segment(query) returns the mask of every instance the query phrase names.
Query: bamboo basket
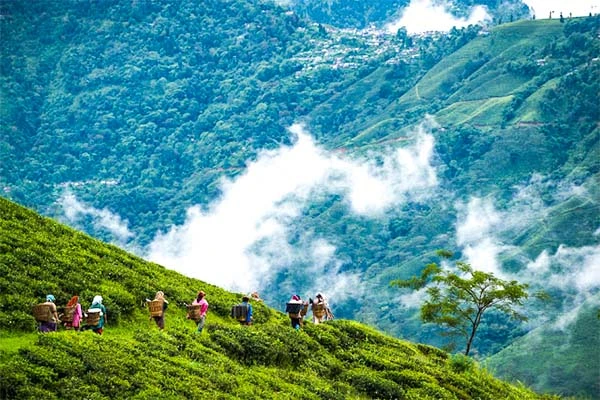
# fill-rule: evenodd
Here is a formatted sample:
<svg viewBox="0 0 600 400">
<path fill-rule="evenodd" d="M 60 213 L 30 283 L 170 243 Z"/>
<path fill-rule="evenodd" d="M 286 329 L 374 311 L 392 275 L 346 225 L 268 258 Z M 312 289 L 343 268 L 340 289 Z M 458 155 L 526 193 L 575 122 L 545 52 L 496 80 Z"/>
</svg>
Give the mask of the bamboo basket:
<svg viewBox="0 0 600 400">
<path fill-rule="evenodd" d="M 300 314 L 304 306 L 302 303 L 287 303 L 286 306 L 286 312 L 290 314 Z"/>
<path fill-rule="evenodd" d="M 72 323 L 73 321 L 73 317 L 75 312 L 76 306 L 72 306 L 70 307 L 65 307 L 64 312 L 61 318 L 62 323 L 63 322 Z"/>
<path fill-rule="evenodd" d="M 163 312 L 163 300 L 153 300 L 148 303 L 148 307 L 151 315 L 153 317 L 158 317 L 162 316 Z"/>
<path fill-rule="evenodd" d="M 246 304 L 237 304 L 232 307 L 231 316 L 236 319 L 240 322 L 246 322 L 247 319 L 248 307 Z"/>
<path fill-rule="evenodd" d="M 86 325 L 91 326 L 95 326 L 99 324 L 101 315 L 101 310 L 95 311 L 88 310 L 86 318 Z"/>
<path fill-rule="evenodd" d="M 287 303 L 286 306 L 286 311 L 288 314 L 290 318 L 302 318 L 304 314 L 302 313 L 309 308 L 307 303 Z"/>
<path fill-rule="evenodd" d="M 52 320 L 52 315 L 50 307 L 50 305 L 46 304 L 38 304 L 33 307 L 33 315 L 36 321 L 41 322 L 48 322 Z"/>
<path fill-rule="evenodd" d="M 308 302 L 305 302 L 303 305 L 301 312 L 300 310 L 300 314 L 302 317 L 304 316 L 308 313 L 308 309 L 309 305 Z"/>
<path fill-rule="evenodd" d="M 200 320 L 200 310 L 201 306 L 198 304 L 194 305 L 188 305 L 187 308 L 188 314 L 190 319 L 196 321 Z"/>
<path fill-rule="evenodd" d="M 318 304 L 313 304 L 312 309 L 313 315 L 318 318 L 320 319 L 321 318 L 325 315 L 326 311 L 325 306 L 323 303 L 316 303 Z"/>
</svg>

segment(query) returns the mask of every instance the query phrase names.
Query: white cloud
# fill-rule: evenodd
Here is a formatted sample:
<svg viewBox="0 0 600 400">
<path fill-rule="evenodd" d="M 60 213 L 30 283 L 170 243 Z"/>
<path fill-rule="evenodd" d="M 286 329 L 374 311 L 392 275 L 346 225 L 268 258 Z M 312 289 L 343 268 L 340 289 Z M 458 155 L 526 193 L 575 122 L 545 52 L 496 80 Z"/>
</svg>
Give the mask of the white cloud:
<svg viewBox="0 0 600 400">
<path fill-rule="evenodd" d="M 530 262 L 527 266 L 528 271 L 533 275 L 533 279 L 537 281 L 543 281 L 550 287 L 558 288 L 567 292 L 574 291 L 587 297 L 587 293 L 591 293 L 600 290 L 600 245 L 575 248 L 561 245 L 552 256 L 546 251 L 542 252 L 534 261 Z"/>
<path fill-rule="evenodd" d="M 574 307 L 570 308 L 570 312 L 566 312 L 559 315 L 555 321 L 549 325 L 549 328 L 553 330 L 564 331 L 577 320 L 578 317 L 581 310 L 581 305 Z"/>
<path fill-rule="evenodd" d="M 343 263 L 335 257 L 335 247 L 323 239 L 319 239 L 312 242 L 312 248 L 309 252 L 310 256 L 309 264 L 311 266 L 306 273 L 311 274 L 305 278 L 311 283 L 307 293 L 321 293 L 327 298 L 335 299 L 338 304 L 350 297 L 360 297 L 363 293 L 360 283 L 360 275 L 356 273 L 340 272 Z"/>
<path fill-rule="evenodd" d="M 526 185 L 515 187 L 516 193 L 504 209 L 500 210 L 495 207 L 491 198 L 472 198 L 465 204 L 458 203 L 456 207 L 458 212 L 456 231 L 457 244 L 462 247 L 464 258 L 476 269 L 491 273 L 503 279 L 512 279 L 529 284 L 532 292 L 542 289 L 558 295 L 562 300 L 561 308 L 539 312 L 532 309 L 528 310 L 531 328 L 552 321 L 552 329 L 563 329 L 571 324 L 577 316 L 577 310 L 579 306 L 594 299 L 600 292 L 600 245 L 578 247 L 560 246 L 554 252 L 545 248 L 534 260 L 530 260 L 510 241 L 522 234 L 524 230 L 538 224 L 546 218 L 551 210 L 541 199 L 541 193 L 554 192 L 554 201 L 561 203 L 575 197 L 588 195 L 586 188 L 567 182 L 554 182 L 546 179 L 538 174 L 533 174 L 531 179 Z M 501 269 L 500 257 L 508 255 L 509 259 L 521 261 L 527 266 L 522 271 L 508 272 Z"/>
<path fill-rule="evenodd" d="M 293 5 L 293 1 L 291 0 L 273 0 L 275 4 L 276 4 L 283 7 L 289 7 Z"/>
<path fill-rule="evenodd" d="M 504 246 L 497 237 L 497 232 L 501 231 L 505 220 L 500 212 L 496 210 L 491 200 L 473 197 L 466 206 L 462 204 L 456 204 L 459 211 L 459 218 L 457 223 L 456 234 L 457 244 L 463 247 L 463 251 L 466 261 L 475 269 L 492 273 L 499 277 L 504 276 L 499 262 L 497 258 L 500 253 L 508 248 L 505 244 Z"/>
<path fill-rule="evenodd" d="M 489 236 L 501 220 L 501 216 L 495 209 L 491 200 L 472 197 L 469 202 L 465 211 L 463 205 L 458 205 L 457 208 L 462 209 L 463 213 L 466 211 L 466 215 L 464 216 L 462 221 L 457 228 L 457 243 L 460 245 L 467 244 L 479 241 Z"/>
<path fill-rule="evenodd" d="M 473 7 L 468 18 L 458 18 L 451 14 L 449 10 L 449 3 L 445 1 L 419 0 L 411 0 L 410 5 L 403 10 L 400 19 L 386 26 L 387 30 L 394 33 L 401 27 L 405 27 L 408 33 L 412 34 L 430 31 L 449 31 L 454 27 L 459 28 L 482 23 L 491 19 L 485 7 L 480 5 Z"/>
<path fill-rule="evenodd" d="M 420 308 L 428 297 L 427 289 L 426 287 L 418 290 L 411 291 L 407 293 L 400 296 L 399 301 L 404 307 L 411 308 Z"/>
<path fill-rule="evenodd" d="M 546 273 L 549 271 L 551 260 L 548 250 L 543 250 L 535 260 L 527 264 L 527 269 L 535 275 L 538 275 Z"/>
<path fill-rule="evenodd" d="M 488 272 L 492 272 L 497 276 L 505 278 L 508 276 L 502 271 L 498 257 L 503 253 L 516 248 L 510 243 L 510 238 L 519 236 L 523 231 L 547 216 L 550 209 L 543 203 L 541 193 L 546 193 L 550 190 L 554 191 L 554 200 L 560 202 L 576 196 L 586 195 L 586 188 L 565 182 L 553 183 L 537 173 L 533 173 L 528 183 L 514 187 L 515 193 L 505 209 L 499 210 L 495 207 L 492 198 L 484 198 L 472 197 L 467 204 L 459 203 L 455 205 L 458 212 L 458 218 L 456 226 L 456 240 L 458 245 L 462 247 L 468 261 L 474 268 Z M 541 271 L 548 268 L 548 263 L 547 253 L 542 253 L 536 262 L 530 264 L 529 269 Z"/>
<path fill-rule="evenodd" d="M 554 11 L 553 18 L 558 18 L 561 11 L 566 18 L 571 12 L 573 16 L 587 16 L 591 11 L 594 15 L 600 12 L 600 0 L 572 0 L 568 1 L 560 0 L 522 0 L 532 10 L 532 14 L 535 14 L 537 19 L 544 18 L 548 18 L 551 11 Z"/>
<path fill-rule="evenodd" d="M 328 152 L 317 145 L 301 125 L 294 125 L 289 130 L 296 138 L 294 145 L 261 153 L 255 162 L 250 163 L 244 173 L 234 179 L 222 181 L 222 196 L 205 210 L 195 207 L 189 208 L 184 225 L 170 227 L 168 232 L 157 235 L 148 248 L 147 258 L 183 273 L 232 290 L 247 291 L 257 290 L 276 272 L 293 266 L 300 261 L 306 262 L 307 251 L 313 260 L 318 276 L 327 279 L 329 295 L 344 296 L 349 295 L 349 288 L 358 286 L 358 276 L 338 272 L 342 264 L 333 258 L 334 249 L 315 234 L 308 235 L 301 248 L 292 248 L 288 242 L 288 227 L 316 195 L 331 193 L 342 195 L 349 206 L 349 211 L 369 217 L 377 217 L 388 209 L 406 200 L 421 197 L 437 183 L 435 170 L 430 164 L 433 153 L 433 137 L 426 132 L 427 124 L 415 133 L 414 144 L 407 148 L 392 150 L 375 156 L 382 162 L 376 163 L 369 158 L 355 159 Z M 315 284 L 315 291 L 323 290 Z"/>
<path fill-rule="evenodd" d="M 135 235 L 128 229 L 128 221 L 123 221 L 119 215 L 113 213 L 106 208 L 98 209 L 78 200 L 74 194 L 70 191 L 66 190 L 57 201 L 62 208 L 68 223 L 77 225 L 83 219 L 87 217 L 91 217 L 94 226 L 98 229 L 103 229 L 111 233 L 120 244 L 124 244 Z"/>
<path fill-rule="evenodd" d="M 505 277 L 506 275 L 502 270 L 497 256 L 509 247 L 496 243 L 493 238 L 487 237 L 471 245 L 467 245 L 463 250 L 466 260 L 474 269 L 485 272 L 492 273 L 498 277 Z"/>
</svg>

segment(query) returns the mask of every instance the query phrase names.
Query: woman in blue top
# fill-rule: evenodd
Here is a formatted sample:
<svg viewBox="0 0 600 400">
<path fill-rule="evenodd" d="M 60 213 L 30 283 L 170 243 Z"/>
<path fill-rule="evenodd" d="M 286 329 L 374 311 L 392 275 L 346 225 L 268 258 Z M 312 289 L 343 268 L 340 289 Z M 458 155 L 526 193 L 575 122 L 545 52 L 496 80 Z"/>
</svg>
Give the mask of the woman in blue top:
<svg viewBox="0 0 600 400">
<path fill-rule="evenodd" d="M 250 300 L 248 296 L 243 296 L 242 300 L 242 304 L 246 306 L 247 308 L 246 319 L 244 323 L 242 324 L 246 325 L 250 325 L 252 324 L 253 312 L 252 306 L 249 302 L 249 300 Z"/>
<path fill-rule="evenodd" d="M 88 328 L 101 335 L 103 332 L 103 328 L 107 320 L 106 309 L 104 305 L 102 304 L 103 300 L 102 296 L 98 295 L 93 298 L 92 304 L 88 312 L 88 313 L 92 312 L 96 312 L 96 310 L 100 310 L 100 318 L 98 324 L 94 326 Z"/>
</svg>

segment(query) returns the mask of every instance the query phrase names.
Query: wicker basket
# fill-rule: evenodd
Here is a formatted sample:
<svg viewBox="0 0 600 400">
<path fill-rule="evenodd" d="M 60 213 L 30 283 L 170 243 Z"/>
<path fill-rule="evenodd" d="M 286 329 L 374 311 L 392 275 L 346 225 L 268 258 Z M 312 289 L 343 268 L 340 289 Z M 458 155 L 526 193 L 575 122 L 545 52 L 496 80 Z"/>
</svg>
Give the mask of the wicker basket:
<svg viewBox="0 0 600 400">
<path fill-rule="evenodd" d="M 300 314 L 302 317 L 306 315 L 308 313 L 308 309 L 309 305 L 308 302 L 305 302 L 303 305 L 302 310 L 301 308 Z"/>
<path fill-rule="evenodd" d="M 245 322 L 247 321 L 248 309 L 248 305 L 246 304 L 241 303 L 241 304 L 234 305 L 232 308 L 231 315 L 232 317 L 237 319 L 240 322 Z"/>
<path fill-rule="evenodd" d="M 163 312 L 163 300 L 157 299 L 159 300 L 153 300 L 148 303 L 148 307 L 151 315 L 153 317 L 158 317 L 162 316 Z"/>
<path fill-rule="evenodd" d="M 73 322 L 73 318 L 76 308 L 76 306 L 72 306 L 70 307 L 65 307 L 64 312 L 62 315 L 61 320 L 63 322 L 71 323 Z"/>
<path fill-rule="evenodd" d="M 292 303 L 290 302 L 286 304 L 286 312 L 290 314 L 300 314 L 304 306 L 302 303 Z"/>
<path fill-rule="evenodd" d="M 50 322 L 52 319 L 52 314 L 51 309 L 49 304 L 38 304 L 33 307 L 33 315 L 36 321 L 41 322 Z"/>
<path fill-rule="evenodd" d="M 313 304 L 312 309 L 313 315 L 318 318 L 323 318 L 321 317 L 325 316 L 326 311 L 325 306 L 323 303 L 316 303 L 318 304 Z"/>
<path fill-rule="evenodd" d="M 91 326 L 95 326 L 99 324 L 101 315 L 101 311 L 99 310 L 88 310 L 86 318 L 86 325 Z"/>
<path fill-rule="evenodd" d="M 196 305 L 188 305 L 187 308 L 189 318 L 195 321 L 201 320 L 200 319 L 200 310 L 201 306 L 198 304 Z"/>
</svg>

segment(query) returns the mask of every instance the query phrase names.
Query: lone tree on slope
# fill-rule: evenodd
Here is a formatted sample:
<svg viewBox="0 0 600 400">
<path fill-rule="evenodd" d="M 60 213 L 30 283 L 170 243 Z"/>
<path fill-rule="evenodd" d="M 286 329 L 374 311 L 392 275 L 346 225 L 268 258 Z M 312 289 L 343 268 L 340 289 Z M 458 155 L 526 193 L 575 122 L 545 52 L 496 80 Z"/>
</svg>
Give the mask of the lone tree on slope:
<svg viewBox="0 0 600 400">
<path fill-rule="evenodd" d="M 435 263 L 427 264 L 420 277 L 416 276 L 407 280 L 393 280 L 390 285 L 404 288 L 421 289 L 427 286 L 428 299 L 421 306 L 421 319 L 425 322 L 432 322 L 447 328 L 453 334 L 463 335 L 466 339 L 465 355 L 469 355 L 472 344 L 484 313 L 489 310 L 496 309 L 518 320 L 524 321 L 528 319 L 516 310 L 528 296 L 528 284 L 521 284 L 516 281 L 505 281 L 496 277 L 491 273 L 473 270 L 469 264 L 457 260 L 456 265 L 458 271 L 444 270 Z M 451 258 L 453 253 L 443 250 L 438 250 L 437 254 L 444 258 Z"/>
</svg>

